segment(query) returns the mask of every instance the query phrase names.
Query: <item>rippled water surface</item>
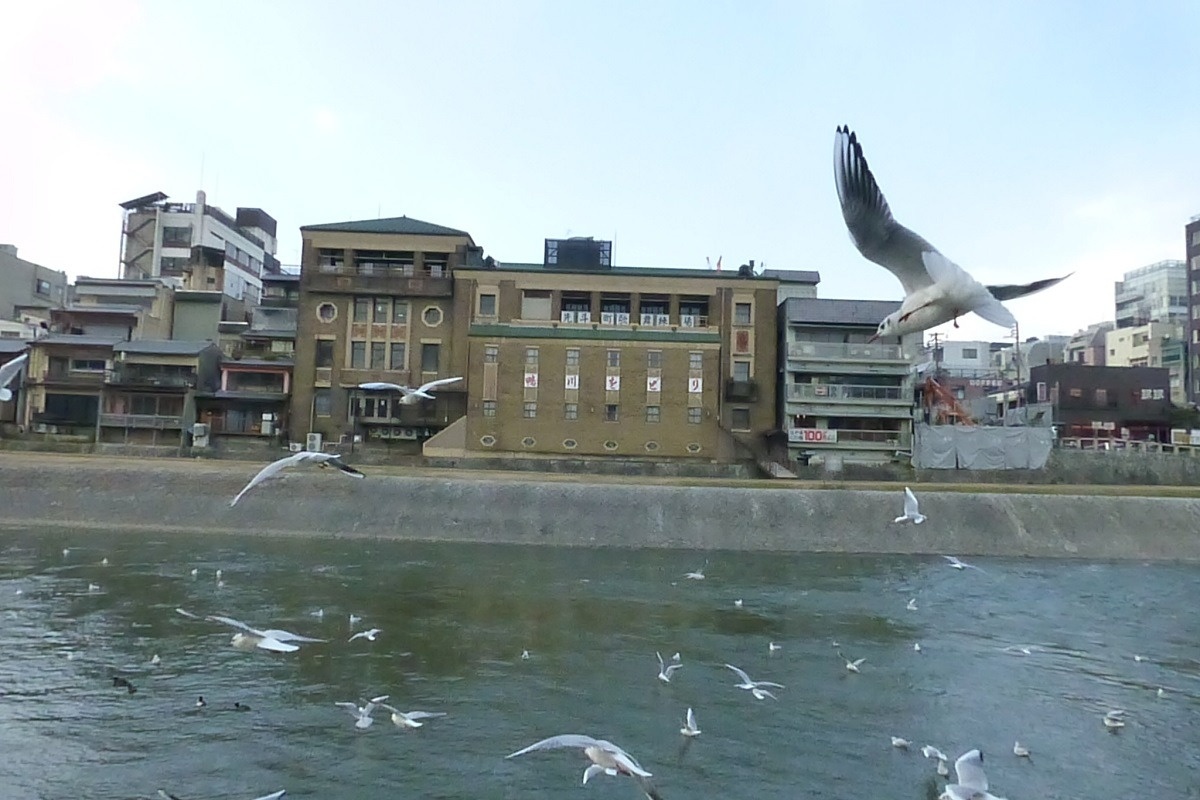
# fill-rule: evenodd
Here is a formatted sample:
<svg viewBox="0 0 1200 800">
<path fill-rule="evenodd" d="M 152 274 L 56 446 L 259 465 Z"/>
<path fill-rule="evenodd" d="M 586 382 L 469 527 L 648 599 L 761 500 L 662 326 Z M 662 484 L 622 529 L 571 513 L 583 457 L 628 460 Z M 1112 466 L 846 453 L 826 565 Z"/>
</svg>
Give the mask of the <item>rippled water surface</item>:
<svg viewBox="0 0 1200 800">
<path fill-rule="evenodd" d="M 158 538 L 32 532 L 0 532 L 0 795 L 16 798 L 151 798 L 160 787 L 185 799 L 252 797 L 285 787 L 290 798 L 640 798 L 632 781 L 602 776 L 581 787 L 584 759 L 573 751 L 546 752 L 506 761 L 503 756 L 544 736 L 575 731 L 613 740 L 642 761 L 666 798 L 929 798 L 940 789 L 933 762 L 890 746 L 891 735 L 936 745 L 951 756 L 981 746 L 994 793 L 1010 798 L 1200 797 L 1200 623 L 1195 612 L 1200 567 L 1188 566 L 979 559 L 984 572 L 951 570 L 941 559 L 713 554 L 164 535 Z M 175 614 L 176 606 L 327 639 L 288 655 L 233 649 L 228 627 Z M 334 703 L 380 694 L 401 708 L 448 712 L 417 731 L 401 731 L 383 714 L 364 732 Z M 786 686 L 772 702 L 739 690 L 725 662 Z M 668 685 L 657 680 L 656 651 L 681 654 L 684 666 Z M 351 612 L 384 631 L 376 642 L 349 642 Z M 686 708 L 694 707 L 703 735 L 686 744 L 678 731 Z M 1127 710 L 1127 727 L 1107 733 L 1100 718 L 1114 707 Z M 848 673 L 833 641 L 850 659 L 865 658 L 860 674 Z M 134 695 L 111 685 L 116 672 L 138 687 Z M 1012 755 L 1014 739 L 1033 750 L 1031 760 Z M 685 580 L 708 559 L 706 581 Z"/>
</svg>

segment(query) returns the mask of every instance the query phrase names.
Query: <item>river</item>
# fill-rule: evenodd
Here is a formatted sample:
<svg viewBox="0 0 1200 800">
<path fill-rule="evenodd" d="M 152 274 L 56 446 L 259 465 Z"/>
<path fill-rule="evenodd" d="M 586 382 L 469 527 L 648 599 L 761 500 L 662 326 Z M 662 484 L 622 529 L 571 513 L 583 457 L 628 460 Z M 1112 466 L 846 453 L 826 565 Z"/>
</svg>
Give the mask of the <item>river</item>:
<svg viewBox="0 0 1200 800">
<path fill-rule="evenodd" d="M 553 733 L 584 733 L 614 741 L 640 760 L 666 798 L 930 798 L 941 780 L 917 748 L 932 743 L 951 757 L 980 746 L 993 792 L 1009 800 L 1200 796 L 1200 620 L 1195 612 L 1200 566 L 1002 558 L 972 560 L 980 569 L 954 570 L 940 557 L 855 557 L 411 543 L 392 541 L 29 531 L 0 531 L 0 750 L 3 798 L 153 798 L 160 787 L 184 799 L 251 798 L 282 788 L 296 798 L 641 798 L 632 780 L 602 776 L 580 786 L 585 760 L 575 751 L 540 752 L 507 761 L 503 756 Z M 177 607 L 326 639 L 285 654 L 233 649 L 229 627 L 176 614 Z M 414 732 L 393 727 L 385 711 L 364 731 L 336 703 L 384 694 L 400 709 L 447 712 Z M 739 688 L 726 662 L 786 687 L 761 702 Z M 669 684 L 657 679 L 656 650 L 683 663 Z M 687 743 L 678 730 L 687 707 L 694 708 L 702 735 Z M 1110 734 L 1101 719 L 1109 709 L 1126 709 L 1126 727 Z M 375 642 L 346 639 L 368 626 L 383 629 Z M 848 659 L 865 658 L 857 675 L 846 670 L 834 641 Z M 136 694 L 111 685 L 114 673 L 133 682 Z M 891 735 L 913 741 L 910 752 L 891 747 Z M 1016 739 L 1033 752 L 1027 760 L 1012 753 Z M 700 568 L 705 580 L 683 577 Z"/>
</svg>

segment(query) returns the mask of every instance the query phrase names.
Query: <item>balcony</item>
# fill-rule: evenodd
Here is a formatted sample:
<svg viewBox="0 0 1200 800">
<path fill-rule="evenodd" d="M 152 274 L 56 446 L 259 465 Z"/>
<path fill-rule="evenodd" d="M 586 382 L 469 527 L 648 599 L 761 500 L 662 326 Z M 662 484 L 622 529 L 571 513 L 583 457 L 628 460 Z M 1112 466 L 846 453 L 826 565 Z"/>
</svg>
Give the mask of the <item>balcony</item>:
<svg viewBox="0 0 1200 800">
<path fill-rule="evenodd" d="M 128 386 L 166 388 L 194 388 L 198 382 L 195 373 L 166 372 L 125 367 L 112 370 L 107 373 L 107 383 L 116 386 Z"/>
<path fill-rule="evenodd" d="M 742 381 L 730 378 L 726 380 L 725 387 L 725 400 L 739 402 L 757 402 L 759 395 L 759 388 L 757 382 L 753 380 Z"/>
<path fill-rule="evenodd" d="M 872 343 L 833 343 L 811 342 L 796 342 L 788 344 L 787 355 L 790 360 L 884 362 L 903 362 L 906 367 L 908 360 L 899 345 Z"/>
<path fill-rule="evenodd" d="M 828 429 L 815 428 L 793 428 L 788 430 L 788 439 L 789 443 L 812 447 L 832 449 L 858 449 L 862 450 L 881 449 L 907 449 L 910 440 L 908 431 L 894 430 Z"/>
<path fill-rule="evenodd" d="M 105 382 L 106 373 L 101 370 L 83 370 L 49 369 L 43 374 L 40 383 L 47 384 L 94 387 L 100 388 Z M 31 382 L 35 383 L 39 382 L 35 376 Z"/>
<path fill-rule="evenodd" d="M 815 403 L 838 402 L 869 404 L 890 403 L 908 405 L 912 404 L 912 393 L 902 387 L 852 384 L 791 384 L 786 387 L 786 400 L 793 402 L 811 402 Z"/>
<path fill-rule="evenodd" d="M 341 265 L 337 266 L 320 266 L 303 272 L 300 280 L 307 291 L 329 293 L 398 295 L 428 297 L 451 297 L 453 289 L 453 280 L 447 268 L 438 276 L 425 272 L 394 267 L 372 266 L 368 269 Z"/>
<path fill-rule="evenodd" d="M 140 414 L 125 414 L 105 413 L 100 415 L 99 424 L 103 427 L 136 428 L 149 429 L 182 429 L 184 419 L 180 416 L 167 416 Z"/>
</svg>

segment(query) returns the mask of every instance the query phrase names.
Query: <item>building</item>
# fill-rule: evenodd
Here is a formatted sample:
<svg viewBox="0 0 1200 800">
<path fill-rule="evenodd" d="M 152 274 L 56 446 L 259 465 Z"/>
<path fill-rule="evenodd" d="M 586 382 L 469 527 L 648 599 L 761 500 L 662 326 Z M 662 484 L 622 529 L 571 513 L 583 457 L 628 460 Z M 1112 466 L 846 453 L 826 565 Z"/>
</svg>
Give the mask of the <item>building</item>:
<svg viewBox="0 0 1200 800">
<path fill-rule="evenodd" d="M 743 272 L 613 266 L 610 242 L 584 238 L 545 241 L 542 263 L 469 264 L 455 271 L 455 318 L 469 321 L 466 371 L 469 396 L 465 422 L 454 442 L 440 436 L 437 445 L 478 453 L 734 461 L 742 453 L 763 452 L 763 437 L 775 428 L 776 345 L 774 319 L 779 279 Z M 815 291 L 817 273 L 805 273 L 808 289 Z"/>
<path fill-rule="evenodd" d="M 194 203 L 168 202 L 168 195 L 158 192 L 120 204 L 124 210 L 120 274 L 123 279 L 142 280 L 160 277 L 183 278 L 190 274 L 203 285 L 188 285 L 190 289 L 222 291 L 226 297 L 249 306 L 257 305 L 261 296 L 263 275 L 278 272 L 276 221 L 262 209 L 238 207 L 234 217 L 206 202 L 205 192 L 198 190 Z"/>
<path fill-rule="evenodd" d="M 434 379 L 465 376 L 468 319 L 454 315 L 454 272 L 468 260 L 482 257 L 468 232 L 404 217 L 305 226 L 300 229 L 303 241 L 290 431 L 292 439 L 317 444 L 317 433 L 323 442 L 363 437 L 378 443 L 396 444 L 402 452 L 420 453 L 419 442 L 463 416 L 466 410 L 466 382 L 440 389 L 434 402 L 401 405 L 396 397 L 362 393 L 357 387 L 362 382 L 377 381 L 416 386 Z"/>
<path fill-rule="evenodd" d="M 1167 367 L 1169 376 L 1170 396 L 1173 403 L 1180 405 L 1186 404 L 1185 360 L 1181 357 L 1183 344 L 1182 333 L 1183 325 L 1178 323 L 1154 322 L 1135 327 L 1118 328 L 1107 333 L 1107 365 L 1118 367 Z"/>
<path fill-rule="evenodd" d="M 992 355 L 992 369 L 1007 383 L 1023 383 L 1028 376 L 1028 371 L 1033 365 L 1049 363 L 1063 363 L 1065 351 L 1073 337 L 1061 335 L 1050 335 L 1043 338 L 1031 337 L 1017 345 L 1005 345 L 995 350 Z"/>
<path fill-rule="evenodd" d="M 76 435 L 94 440 L 106 374 L 111 367 L 114 346 L 118 340 L 113 337 L 60 334 L 50 334 L 31 342 L 26 374 L 26 401 L 24 405 L 23 423 L 27 431 L 44 434 Z"/>
<path fill-rule="evenodd" d="M 112 368 L 107 372 L 97 430 L 98 443 L 185 446 L 196 418 L 196 398 L 198 393 L 215 391 L 218 379 L 220 350 L 212 341 L 140 340 L 118 342 L 112 346 Z"/>
<path fill-rule="evenodd" d="M 174 307 L 174 289 L 167 280 L 159 279 L 137 280 L 105 279 L 78 277 L 71 289 L 72 298 L 65 308 L 51 310 L 51 329 L 59 333 L 84 335 L 118 340 L 151 339 L 170 339 L 172 334 Z"/>
<path fill-rule="evenodd" d="M 1025 399 L 1028 404 L 1050 402 L 1054 412 L 1054 421 L 1062 437 L 1104 438 L 1168 441 L 1171 424 L 1171 407 L 1168 369 L 1161 367 L 1093 367 L 1078 363 L 1037 365 L 1031 369 Z"/>
<path fill-rule="evenodd" d="M 1188 276 L 1185 262 L 1176 260 L 1165 260 L 1125 273 L 1123 280 L 1115 283 L 1115 319 L 1117 328 L 1134 327 L 1154 322 L 1183 324 L 1188 318 Z"/>
<path fill-rule="evenodd" d="M 223 293 L 216 291 L 199 291 L 180 289 L 173 292 L 173 308 L 171 332 L 170 338 L 185 341 L 219 341 L 219 329 L 222 316 Z"/>
<path fill-rule="evenodd" d="M 1188 281 L 1188 298 L 1189 314 L 1186 331 L 1186 343 L 1190 354 L 1188 366 L 1189 399 L 1194 403 L 1200 402 L 1200 214 L 1191 218 L 1185 227 L 1185 253 Z"/>
<path fill-rule="evenodd" d="M 835 455 L 844 461 L 883 462 L 911 448 L 914 407 L 913 364 L 922 351 L 922 333 L 914 333 L 898 341 L 871 342 L 881 319 L 899 308 L 899 302 L 883 301 L 791 298 L 778 308 L 778 326 L 781 342 L 779 369 L 783 376 L 781 429 L 787 433 L 790 458 L 803 463 L 815 456 L 825 459 Z"/>
<path fill-rule="evenodd" d="M 779 286 L 776 305 L 780 305 L 790 298 L 817 298 L 817 286 L 820 281 L 819 272 L 806 270 L 788 270 L 764 269 L 760 274 L 765 278 L 779 280 Z"/>
<path fill-rule="evenodd" d="M 1107 357 L 1107 333 L 1115 328 L 1115 323 L 1107 321 L 1099 323 L 1095 323 L 1073 334 L 1065 345 L 1063 359 L 1064 363 L 1081 364 L 1092 366 L 1105 366 Z"/>
<path fill-rule="evenodd" d="M 62 307 L 66 301 L 68 280 L 65 272 L 51 269 L 19 258 L 17 246 L 9 244 L 0 244 L 0 319 L 21 321 L 20 312 L 21 308 L 34 308 L 49 309 Z"/>
</svg>

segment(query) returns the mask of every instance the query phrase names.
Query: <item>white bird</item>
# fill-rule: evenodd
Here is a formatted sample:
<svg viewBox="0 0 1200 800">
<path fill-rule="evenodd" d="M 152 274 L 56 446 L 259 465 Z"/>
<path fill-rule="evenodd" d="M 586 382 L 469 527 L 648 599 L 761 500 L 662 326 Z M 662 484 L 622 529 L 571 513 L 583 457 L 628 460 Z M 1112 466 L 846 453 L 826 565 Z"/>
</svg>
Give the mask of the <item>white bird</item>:
<svg viewBox="0 0 1200 800">
<path fill-rule="evenodd" d="M 196 577 L 198 574 L 198 568 L 194 568 L 190 570 L 190 573 L 192 577 Z"/>
<path fill-rule="evenodd" d="M 359 632 L 351 636 L 348 642 L 352 642 L 359 638 L 364 638 L 368 641 L 374 642 L 378 634 L 382 632 L 381 629 L 376 628 L 372 628 L 368 630 Z"/>
<path fill-rule="evenodd" d="M 778 651 L 782 649 L 782 645 L 780 645 L 773 641 L 768 644 L 769 652 L 774 652 Z"/>
<path fill-rule="evenodd" d="M 156 652 L 150 660 L 151 665 L 157 666 L 161 664 L 161 658 Z"/>
<path fill-rule="evenodd" d="M 1145 660 L 1145 656 L 1135 654 L 1133 657 L 1134 661 L 1139 663 Z"/>
<path fill-rule="evenodd" d="M 387 695 L 372 698 L 368 701 L 364 701 L 364 705 L 359 706 L 352 702 L 336 702 L 335 705 L 347 709 L 351 715 L 356 719 L 355 727 L 360 730 L 364 730 L 372 725 L 374 721 L 371 715 L 377 706 L 390 697 Z"/>
<path fill-rule="evenodd" d="M 777 683 L 766 681 L 756 681 L 751 679 L 746 672 L 737 667 L 730 664 L 723 665 L 733 671 L 741 679 L 740 683 L 736 684 L 737 688 L 749 690 L 755 698 L 761 700 L 767 697 L 778 699 L 771 693 L 761 687 L 786 688 L 782 685 Z"/>
<path fill-rule="evenodd" d="M 109 558 L 105 557 L 100 561 L 101 566 L 108 566 L 110 562 L 109 563 Z"/>
<path fill-rule="evenodd" d="M 860 666 L 865 662 L 866 658 L 860 658 L 852 661 L 846 658 L 839 649 L 838 654 L 845 663 L 845 668 L 849 671 L 855 673 L 860 673 Z"/>
<path fill-rule="evenodd" d="M 1024 646 L 1008 646 L 1004 648 L 1004 652 L 1027 656 L 1032 654 L 1031 648 Z"/>
<path fill-rule="evenodd" d="M 945 762 L 949 759 L 942 751 L 930 745 L 924 745 L 921 749 L 922 755 L 926 758 L 936 758 L 937 760 Z"/>
<path fill-rule="evenodd" d="M 218 568 L 215 572 L 215 579 L 218 581 L 222 580 L 221 579 L 223 574 L 222 570 Z"/>
<path fill-rule="evenodd" d="M 1125 726 L 1124 716 L 1125 712 L 1122 710 L 1114 710 L 1106 713 L 1103 719 L 1103 723 L 1110 732 L 1114 732 L 1119 729 Z"/>
<path fill-rule="evenodd" d="M 422 727 L 425 723 L 418 720 L 429 719 L 447 716 L 446 712 L 431 712 L 419 711 L 403 712 L 385 703 L 378 702 L 378 706 L 391 712 L 391 721 L 398 727 L 412 729 Z"/>
<path fill-rule="evenodd" d="M 684 726 L 680 729 L 680 733 L 686 737 L 695 737 L 701 735 L 701 731 L 697 725 L 693 709 L 689 707 L 685 715 Z"/>
<path fill-rule="evenodd" d="M 940 758 L 937 762 L 936 771 L 939 776 L 946 777 L 949 775 L 949 768 L 946 760 Z"/>
<path fill-rule="evenodd" d="M 522 660 L 529 660 L 531 657 L 530 653 L 528 649 L 524 649 L 522 652 L 521 657 Z"/>
<path fill-rule="evenodd" d="M 432 400 L 436 398 L 428 392 L 436 388 L 454 383 L 462 380 L 462 377 L 453 377 L 426 382 L 415 389 L 406 386 L 385 382 L 368 382 L 359 384 L 357 388 L 369 391 L 388 391 L 403 394 L 399 401 L 402 405 L 414 405 L 423 399 Z"/>
<path fill-rule="evenodd" d="M 231 500 L 230 507 L 235 506 L 246 493 L 256 486 L 271 478 L 278 476 L 285 469 L 303 464 L 314 463 L 320 468 L 332 467 L 351 477 L 364 478 L 364 474 L 341 461 L 340 455 L 320 452 L 302 451 L 280 459 L 268 465 L 258 472 L 239 493 Z"/>
<path fill-rule="evenodd" d="M 947 561 L 949 566 L 958 570 L 963 570 L 968 568 L 983 572 L 983 569 L 963 561 L 956 556 L 944 555 L 942 557 Z"/>
<path fill-rule="evenodd" d="M 744 607 L 743 606 L 743 600 L 739 598 L 734 601 L 734 606 L 738 608 Z"/>
<path fill-rule="evenodd" d="M 680 658 L 679 653 L 676 653 L 671 664 L 666 664 L 660 653 L 656 651 L 656 656 L 660 666 L 660 670 L 658 675 L 658 679 L 664 682 L 670 682 L 673 672 L 681 668 Z"/>
<path fill-rule="evenodd" d="M 920 524 L 924 522 L 927 517 L 919 512 L 919 508 L 918 499 L 909 487 L 905 487 L 904 493 L 903 514 L 894 519 L 894 523 L 901 523 L 910 521 L 916 524 Z"/>
<path fill-rule="evenodd" d="M 921 646 L 919 642 L 913 644 L 913 650 L 918 653 L 922 652 L 922 650 Z"/>
<path fill-rule="evenodd" d="M 70 548 L 63 548 L 62 551 L 62 555 L 64 558 L 69 556 L 70 552 Z"/>
<path fill-rule="evenodd" d="M 13 392 L 7 387 L 17 375 L 27 362 L 29 356 L 28 351 L 26 351 L 2 365 L 0 365 L 0 402 L 6 402 L 12 399 Z"/>
<path fill-rule="evenodd" d="M 1030 750 L 1026 747 L 1022 745 L 1019 741 L 1014 741 L 1013 754 L 1018 757 L 1030 757 Z"/>
<path fill-rule="evenodd" d="M 867 259 L 891 271 L 901 282 L 906 296 L 900 308 L 882 320 L 872 340 L 885 336 L 898 337 L 953 321 L 956 328 L 958 316 L 973 312 L 988 321 L 1010 329 L 1017 321 L 1001 301 L 1018 298 L 1053 286 L 1068 276 L 1038 281 L 1026 285 L 984 286 L 917 234 L 897 223 L 868 165 L 856 136 L 848 127 L 838 127 L 835 139 L 834 165 L 835 181 L 844 219 L 856 248 Z"/>
<path fill-rule="evenodd" d="M 1165 690 L 1161 687 L 1159 687 L 1156 692 L 1156 696 L 1161 699 L 1166 695 Z"/>
<path fill-rule="evenodd" d="M 324 614 L 323 608 L 318 608 L 318 609 L 310 613 L 310 615 L 319 618 L 323 618 Z"/>
<path fill-rule="evenodd" d="M 909 600 L 905 608 L 910 611 L 914 611 L 918 610 L 917 602 L 915 597 Z"/>
<path fill-rule="evenodd" d="M 586 784 L 590 778 L 602 773 L 612 776 L 625 775 L 632 777 L 647 796 L 653 800 L 662 800 L 649 781 L 653 774 L 644 769 L 631 755 L 611 742 L 577 734 L 564 734 L 544 739 L 505 757 L 514 758 L 533 751 L 564 748 L 577 748 L 582 750 L 585 755 L 592 763 L 583 773 L 583 783 Z"/>
<path fill-rule="evenodd" d="M 697 570 L 685 573 L 684 578 L 691 580 L 705 580 L 705 570 L 707 566 L 707 560 L 703 567 Z"/>
<path fill-rule="evenodd" d="M 88 586 L 89 592 L 95 592 L 100 590 L 100 585 L 92 582 Z"/>
<path fill-rule="evenodd" d="M 976 748 L 962 755 L 955 763 L 955 770 L 957 778 L 957 784 L 948 784 L 940 797 L 944 800 L 1003 800 L 988 792 L 989 787 L 988 780 L 982 767 L 983 755 L 981 751 Z"/>
<path fill-rule="evenodd" d="M 270 794 L 254 798 L 254 800 L 278 800 L 286 794 L 286 790 L 279 790 Z"/>
<path fill-rule="evenodd" d="M 906 750 L 908 749 L 911 743 L 907 740 L 900 737 L 891 736 L 891 743 L 893 747 Z"/>
<path fill-rule="evenodd" d="M 295 652 L 300 648 L 291 642 L 313 643 L 326 641 L 321 639 L 312 638 L 277 629 L 258 630 L 230 617 L 215 615 L 209 615 L 204 619 L 228 625 L 237 629 L 231 641 L 232 645 L 240 649 L 252 649 L 257 648 L 277 652 Z"/>
<path fill-rule="evenodd" d="M 354 626 L 357 622 L 361 621 L 362 617 L 351 613 L 349 615 L 349 622 L 350 626 Z"/>
</svg>

